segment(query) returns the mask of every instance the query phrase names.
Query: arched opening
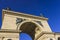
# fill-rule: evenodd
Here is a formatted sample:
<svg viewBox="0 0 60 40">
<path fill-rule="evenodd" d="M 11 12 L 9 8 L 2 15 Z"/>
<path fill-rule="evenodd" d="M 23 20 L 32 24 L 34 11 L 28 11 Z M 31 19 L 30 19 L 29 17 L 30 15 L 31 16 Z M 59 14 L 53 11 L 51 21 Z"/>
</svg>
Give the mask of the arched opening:
<svg viewBox="0 0 60 40">
<path fill-rule="evenodd" d="M 28 34 L 32 39 L 33 40 L 34 40 L 35 36 L 35 31 L 36 27 L 37 27 L 35 23 L 29 22 L 25 22 L 27 23 L 23 23 L 20 28 L 22 34 L 23 33 Z"/>
</svg>

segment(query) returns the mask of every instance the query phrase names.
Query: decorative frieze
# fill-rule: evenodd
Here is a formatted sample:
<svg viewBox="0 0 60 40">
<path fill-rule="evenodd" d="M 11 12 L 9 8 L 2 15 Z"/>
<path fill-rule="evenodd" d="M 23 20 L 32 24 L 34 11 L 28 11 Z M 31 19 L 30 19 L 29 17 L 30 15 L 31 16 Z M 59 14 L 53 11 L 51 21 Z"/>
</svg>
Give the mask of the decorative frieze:
<svg viewBox="0 0 60 40">
<path fill-rule="evenodd" d="M 27 19 L 17 18 L 16 20 L 16 24 L 23 22 L 22 21 L 26 20 Z"/>
<path fill-rule="evenodd" d="M 43 28 L 43 23 L 42 25 L 41 21 L 34 21 L 36 22 L 42 26 Z"/>
</svg>

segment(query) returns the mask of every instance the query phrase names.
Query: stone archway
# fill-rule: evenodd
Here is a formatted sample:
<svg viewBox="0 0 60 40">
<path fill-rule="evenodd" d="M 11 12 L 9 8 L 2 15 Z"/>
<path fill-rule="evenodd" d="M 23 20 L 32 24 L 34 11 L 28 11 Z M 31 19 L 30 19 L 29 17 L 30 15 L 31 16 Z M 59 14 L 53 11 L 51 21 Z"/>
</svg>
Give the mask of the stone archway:
<svg viewBox="0 0 60 40">
<path fill-rule="evenodd" d="M 35 32 L 36 34 L 35 30 L 37 27 L 38 26 L 34 23 L 30 22 L 26 22 L 22 24 L 19 30 L 21 30 L 21 33 L 25 33 L 30 35 L 32 39 L 33 40 L 35 39 Z"/>
</svg>

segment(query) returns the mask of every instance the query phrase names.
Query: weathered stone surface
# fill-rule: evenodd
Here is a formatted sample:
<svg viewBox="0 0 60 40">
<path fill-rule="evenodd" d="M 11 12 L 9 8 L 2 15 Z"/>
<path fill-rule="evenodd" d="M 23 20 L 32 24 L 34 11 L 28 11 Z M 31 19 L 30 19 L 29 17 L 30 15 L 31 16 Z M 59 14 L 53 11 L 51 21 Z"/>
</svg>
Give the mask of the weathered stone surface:
<svg viewBox="0 0 60 40">
<path fill-rule="evenodd" d="M 48 21 L 47 23 L 48 18 L 37 16 L 26 14 L 22 13 L 9 10 L 7 10 L 3 9 L 2 12 L 2 26 L 0 32 L 0 40 L 6 40 L 10 39 L 15 40 L 19 40 L 19 34 L 22 32 L 29 34 L 32 38 L 34 40 L 48 40 L 53 39 L 54 40 L 58 40 L 58 37 L 60 37 L 60 33 L 53 33 L 50 27 L 49 26 Z M 17 20 L 17 18 L 18 18 L 18 19 Z"/>
</svg>

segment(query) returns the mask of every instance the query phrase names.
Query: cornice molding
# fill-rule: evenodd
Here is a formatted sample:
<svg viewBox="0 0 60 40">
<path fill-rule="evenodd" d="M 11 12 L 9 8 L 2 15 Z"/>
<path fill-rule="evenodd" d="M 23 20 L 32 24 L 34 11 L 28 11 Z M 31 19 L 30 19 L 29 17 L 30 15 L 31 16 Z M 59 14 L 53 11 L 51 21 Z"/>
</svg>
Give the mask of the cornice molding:
<svg viewBox="0 0 60 40">
<path fill-rule="evenodd" d="M 8 29 L 0 29 L 0 33 L 20 33 L 21 31 L 20 30 L 16 30 Z"/>
<path fill-rule="evenodd" d="M 40 38 L 42 35 L 47 34 L 59 35 L 60 35 L 60 32 L 41 32 L 37 38 L 36 39 L 36 40 Z"/>
<path fill-rule="evenodd" d="M 8 13 L 12 14 L 16 15 L 14 14 L 19 15 L 21 15 L 26 17 L 30 17 L 31 18 L 32 17 L 33 18 L 45 20 L 48 20 L 48 18 L 37 16 L 24 13 L 18 12 L 13 11 L 9 10 L 2 9 L 2 12 L 5 12 L 6 14 L 10 14 Z"/>
</svg>

